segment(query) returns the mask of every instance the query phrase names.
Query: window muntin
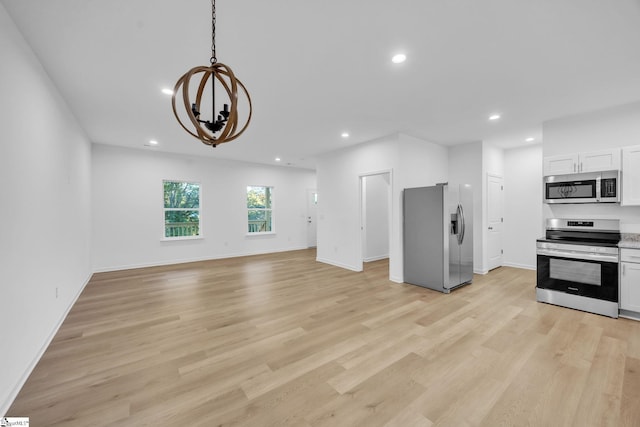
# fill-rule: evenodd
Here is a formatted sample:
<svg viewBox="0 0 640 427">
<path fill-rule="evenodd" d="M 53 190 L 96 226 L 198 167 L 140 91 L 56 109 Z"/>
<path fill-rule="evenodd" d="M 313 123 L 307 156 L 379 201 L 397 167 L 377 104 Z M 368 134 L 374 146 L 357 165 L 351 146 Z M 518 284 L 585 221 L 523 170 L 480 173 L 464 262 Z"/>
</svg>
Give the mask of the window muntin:
<svg viewBox="0 0 640 427">
<path fill-rule="evenodd" d="M 247 186 L 247 207 L 248 229 L 248 234 L 265 233 L 270 233 L 274 232 L 273 221 L 273 187 L 265 186 Z"/>
<path fill-rule="evenodd" d="M 163 180 L 164 192 L 164 238 L 169 239 L 180 239 L 201 237 L 201 232 L 200 219 L 201 215 L 200 208 L 200 184 L 196 182 L 178 181 L 173 181 Z"/>
</svg>

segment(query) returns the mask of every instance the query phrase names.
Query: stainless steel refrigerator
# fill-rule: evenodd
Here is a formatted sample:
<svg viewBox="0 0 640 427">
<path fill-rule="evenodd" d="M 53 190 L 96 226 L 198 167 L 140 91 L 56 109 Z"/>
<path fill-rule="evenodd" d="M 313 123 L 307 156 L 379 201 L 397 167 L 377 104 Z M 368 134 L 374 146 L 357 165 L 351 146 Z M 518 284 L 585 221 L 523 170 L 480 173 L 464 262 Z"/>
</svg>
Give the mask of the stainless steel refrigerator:
<svg viewBox="0 0 640 427">
<path fill-rule="evenodd" d="M 446 183 L 435 186 L 403 189 L 403 218 L 404 282 L 448 293 L 455 288 L 471 282 L 473 277 L 473 193 L 470 185 L 450 185 Z"/>
</svg>

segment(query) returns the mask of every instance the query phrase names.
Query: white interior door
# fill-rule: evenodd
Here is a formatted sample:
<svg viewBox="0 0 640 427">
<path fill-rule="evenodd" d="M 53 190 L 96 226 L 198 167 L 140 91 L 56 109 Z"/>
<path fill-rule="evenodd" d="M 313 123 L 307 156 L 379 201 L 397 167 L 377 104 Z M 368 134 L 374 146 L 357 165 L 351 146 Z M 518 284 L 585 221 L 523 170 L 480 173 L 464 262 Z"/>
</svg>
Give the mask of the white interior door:
<svg viewBox="0 0 640 427">
<path fill-rule="evenodd" d="M 503 177 L 488 174 L 487 177 L 487 217 L 488 221 L 487 238 L 487 266 L 488 270 L 494 269 L 503 265 L 502 235 L 503 219 Z"/>
<path fill-rule="evenodd" d="M 318 194 L 315 189 L 308 189 L 307 192 L 307 247 L 317 247 L 317 224 L 316 220 L 317 206 Z"/>
</svg>

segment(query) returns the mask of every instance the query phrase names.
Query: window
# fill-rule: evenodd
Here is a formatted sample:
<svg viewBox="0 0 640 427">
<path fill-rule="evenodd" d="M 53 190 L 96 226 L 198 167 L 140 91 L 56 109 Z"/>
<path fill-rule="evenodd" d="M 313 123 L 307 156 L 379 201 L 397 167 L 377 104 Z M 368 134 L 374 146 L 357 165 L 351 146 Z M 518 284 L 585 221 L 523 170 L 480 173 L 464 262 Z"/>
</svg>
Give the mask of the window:
<svg viewBox="0 0 640 427">
<path fill-rule="evenodd" d="M 164 189 L 164 237 L 169 239 L 192 238 L 200 236 L 200 183 L 177 181 L 163 181 Z"/>
<path fill-rule="evenodd" d="M 266 233 L 273 232 L 273 219 L 272 215 L 273 197 L 273 187 L 255 186 L 247 186 L 247 199 L 248 221 L 248 233 Z"/>
</svg>

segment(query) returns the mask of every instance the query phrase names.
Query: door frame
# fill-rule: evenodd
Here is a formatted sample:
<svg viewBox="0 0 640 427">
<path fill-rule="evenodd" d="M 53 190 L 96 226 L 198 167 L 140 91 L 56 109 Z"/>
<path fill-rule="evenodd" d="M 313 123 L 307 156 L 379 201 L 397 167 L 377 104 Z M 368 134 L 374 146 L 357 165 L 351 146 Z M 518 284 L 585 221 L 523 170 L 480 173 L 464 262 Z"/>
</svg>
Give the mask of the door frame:
<svg viewBox="0 0 640 427">
<path fill-rule="evenodd" d="M 389 175 L 389 182 L 387 194 L 387 207 L 388 213 L 387 228 L 389 240 L 389 259 L 390 257 L 389 273 L 391 276 L 391 260 L 392 252 L 391 248 L 392 244 L 393 202 L 393 172 L 391 168 L 359 174 L 358 176 L 359 184 L 359 234 L 360 238 L 359 251 L 359 257 L 358 255 L 360 270 L 362 272 L 364 263 L 364 246 L 366 243 L 365 228 L 366 210 L 364 204 L 366 200 L 364 193 L 365 188 L 364 183 L 364 178 L 379 175 Z"/>
<path fill-rule="evenodd" d="M 317 248 L 317 203 L 315 209 L 316 209 L 314 221 L 313 225 L 316 229 L 315 238 L 315 242 L 311 247 L 309 244 L 309 229 L 308 229 L 310 221 L 310 198 L 311 194 L 315 194 L 317 198 L 318 193 L 317 189 L 313 188 L 308 188 L 305 193 L 306 197 L 306 212 L 307 230 L 307 234 L 306 238 L 307 242 L 307 248 Z"/>
<path fill-rule="evenodd" d="M 486 272 L 504 265 L 504 257 L 501 253 L 499 265 L 493 266 L 489 265 L 490 256 L 489 237 L 490 229 L 489 231 L 490 223 L 490 202 L 491 198 L 489 196 L 490 180 L 493 178 L 500 180 L 501 190 L 501 205 L 502 207 L 501 218 L 500 240 L 502 252 L 503 244 L 504 235 L 503 237 L 504 211 L 504 177 L 494 173 L 486 173 L 486 180 L 487 195 L 486 200 L 486 223 L 483 229 L 484 236 L 486 236 L 485 255 L 484 254 L 483 268 Z"/>
</svg>

